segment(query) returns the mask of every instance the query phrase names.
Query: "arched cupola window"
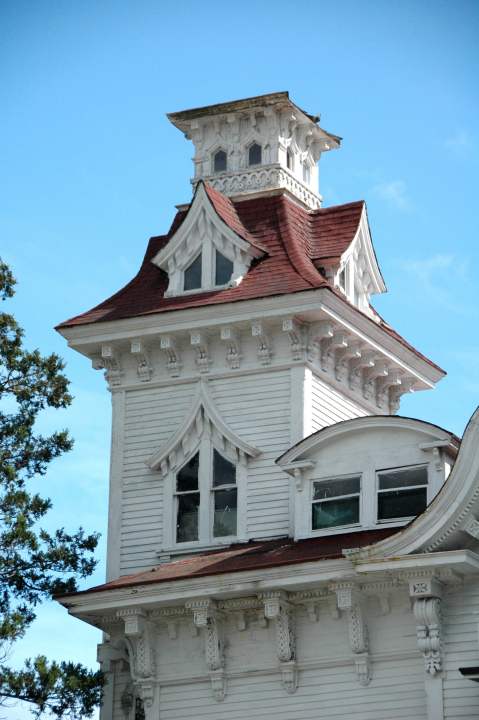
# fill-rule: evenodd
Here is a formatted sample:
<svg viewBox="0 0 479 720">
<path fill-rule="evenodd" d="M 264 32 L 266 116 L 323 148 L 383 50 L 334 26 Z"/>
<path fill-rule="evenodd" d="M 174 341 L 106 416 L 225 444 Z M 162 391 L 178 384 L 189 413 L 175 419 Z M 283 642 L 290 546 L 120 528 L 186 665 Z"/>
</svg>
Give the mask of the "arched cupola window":
<svg viewBox="0 0 479 720">
<path fill-rule="evenodd" d="M 262 150 L 261 146 L 257 143 L 253 143 L 249 148 L 248 153 L 248 165 L 252 166 L 253 165 L 258 165 L 262 163 Z"/>
<path fill-rule="evenodd" d="M 215 152 L 213 158 L 213 173 L 225 172 L 227 169 L 227 156 L 225 151 L 220 149 Z"/>
</svg>

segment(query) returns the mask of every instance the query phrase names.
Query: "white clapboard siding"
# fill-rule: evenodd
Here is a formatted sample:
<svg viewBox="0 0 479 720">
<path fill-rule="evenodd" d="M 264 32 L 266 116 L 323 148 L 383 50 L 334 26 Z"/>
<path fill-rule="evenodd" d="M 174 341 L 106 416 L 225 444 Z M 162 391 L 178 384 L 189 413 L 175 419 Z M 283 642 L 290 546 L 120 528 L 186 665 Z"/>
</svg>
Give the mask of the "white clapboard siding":
<svg viewBox="0 0 479 720">
<path fill-rule="evenodd" d="M 260 449 L 262 455 L 248 462 L 247 515 L 247 533 L 250 538 L 267 537 L 289 534 L 289 489 L 288 476 L 275 465 L 274 460 L 290 446 L 290 426 L 291 422 L 290 399 L 290 374 L 287 369 L 266 374 L 261 373 L 215 380 L 210 384 L 215 403 L 225 422 L 244 440 Z"/>
<path fill-rule="evenodd" d="M 352 666 L 304 670 L 299 673 L 299 687 L 294 695 L 287 695 L 281 686 L 279 673 L 228 678 L 228 693 L 224 701 L 219 703 L 213 699 L 209 682 L 201 682 L 177 685 L 164 685 L 161 689 L 160 710 L 162 720 L 191 720 L 193 708 L 195 720 L 293 720 L 315 720 L 322 718 L 341 720 L 400 720 L 426 720 L 424 685 L 422 681 L 422 667 L 419 660 L 413 661 L 384 662 L 376 668 L 374 679 L 368 687 L 361 687 Z"/>
<path fill-rule="evenodd" d="M 338 422 L 356 417 L 368 415 L 368 411 L 357 403 L 351 400 L 334 388 L 322 381 L 317 375 L 313 374 L 312 379 L 311 404 L 311 412 L 312 428 L 313 432 Z"/>
<path fill-rule="evenodd" d="M 169 387 L 136 389 L 126 392 L 125 411 L 123 462 L 122 475 L 123 484 L 120 547 L 120 571 L 123 576 L 157 564 L 157 553 L 162 541 L 163 483 L 158 473 L 150 471 L 144 462 L 167 441 L 183 421 L 190 405 L 195 387 L 191 384 L 179 385 Z"/>
<path fill-rule="evenodd" d="M 477 667 L 479 663 L 479 635 L 478 631 L 479 613 L 479 581 L 473 581 L 466 584 L 444 597 L 444 640 L 443 647 L 445 656 L 444 661 L 446 673 L 444 683 L 444 717 L 448 720 L 476 720 L 479 716 L 479 684 L 465 678 L 459 673 L 459 667 Z"/>
</svg>

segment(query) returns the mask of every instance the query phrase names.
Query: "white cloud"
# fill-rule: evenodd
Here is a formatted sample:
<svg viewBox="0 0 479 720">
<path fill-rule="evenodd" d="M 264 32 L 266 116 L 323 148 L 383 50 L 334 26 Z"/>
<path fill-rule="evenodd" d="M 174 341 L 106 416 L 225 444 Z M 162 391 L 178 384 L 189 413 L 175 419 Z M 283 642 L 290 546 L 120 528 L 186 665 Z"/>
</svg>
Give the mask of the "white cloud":
<svg viewBox="0 0 479 720">
<path fill-rule="evenodd" d="M 372 189 L 375 194 L 396 208 L 403 210 L 409 209 L 411 205 L 410 201 L 408 197 L 406 183 L 402 180 L 393 180 L 391 181 L 386 181 L 376 184 Z"/>
<path fill-rule="evenodd" d="M 475 307 L 466 300 L 472 287 L 468 272 L 468 259 L 460 259 L 452 254 L 436 254 L 429 257 L 414 260 L 410 258 L 406 261 L 402 260 L 398 262 L 403 271 L 414 278 L 418 289 L 423 297 L 427 297 L 433 301 L 435 306 L 445 308 L 449 311 L 460 315 L 467 316 L 475 314 Z M 460 297 L 464 298 L 464 302 L 460 301 L 456 288 L 461 288 Z"/>
<path fill-rule="evenodd" d="M 464 155 L 473 148 L 474 145 L 473 140 L 469 132 L 464 129 L 457 129 L 450 137 L 446 139 L 444 144 L 447 149 L 460 155 Z"/>
</svg>

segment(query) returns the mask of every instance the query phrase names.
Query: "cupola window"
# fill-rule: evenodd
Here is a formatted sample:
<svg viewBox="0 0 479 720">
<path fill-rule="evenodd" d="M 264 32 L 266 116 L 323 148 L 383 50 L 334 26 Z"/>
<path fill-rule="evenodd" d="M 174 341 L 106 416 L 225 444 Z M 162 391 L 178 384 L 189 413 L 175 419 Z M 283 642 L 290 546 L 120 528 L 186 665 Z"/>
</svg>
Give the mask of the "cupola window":
<svg viewBox="0 0 479 720">
<path fill-rule="evenodd" d="M 286 160 L 287 168 L 292 171 L 293 169 L 293 158 L 292 154 L 290 150 L 288 150 L 286 156 Z"/>
<path fill-rule="evenodd" d="M 311 172 L 309 164 L 305 163 L 303 165 L 303 181 L 308 184 L 310 183 L 311 176 Z"/>
<path fill-rule="evenodd" d="M 184 291 L 201 289 L 202 285 L 202 255 L 200 252 L 195 259 L 191 263 L 184 271 Z"/>
<path fill-rule="evenodd" d="M 377 471 L 378 487 L 378 521 L 385 521 L 405 519 L 415 516 L 424 511 L 427 505 L 428 473 L 426 465 Z"/>
<path fill-rule="evenodd" d="M 248 155 L 248 162 L 249 166 L 261 164 L 262 160 L 262 149 L 260 145 L 254 142 L 249 148 Z"/>
<path fill-rule="evenodd" d="M 214 154 L 213 163 L 213 169 L 214 173 L 223 172 L 227 170 L 227 156 L 225 150 L 219 150 Z"/>
<path fill-rule="evenodd" d="M 313 484 L 312 519 L 312 529 L 317 530 L 358 524 L 360 520 L 360 496 L 361 476 L 354 476 L 316 481 Z"/>
<path fill-rule="evenodd" d="M 215 286 L 222 286 L 227 284 L 230 282 L 234 267 L 233 262 L 222 254 L 222 253 L 216 250 L 215 255 Z"/>
</svg>

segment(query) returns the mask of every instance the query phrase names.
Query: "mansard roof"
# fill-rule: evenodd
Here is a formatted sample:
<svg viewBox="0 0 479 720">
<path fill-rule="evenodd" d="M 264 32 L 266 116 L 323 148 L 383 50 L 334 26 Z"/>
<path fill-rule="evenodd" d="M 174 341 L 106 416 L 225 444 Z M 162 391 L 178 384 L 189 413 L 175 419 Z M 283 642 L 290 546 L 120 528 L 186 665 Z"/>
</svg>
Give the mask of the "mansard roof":
<svg viewBox="0 0 479 720">
<path fill-rule="evenodd" d="M 296 541 L 291 538 L 250 542 L 234 545 L 224 549 L 207 551 L 182 559 L 162 564 L 152 569 L 119 578 L 109 582 L 75 594 L 83 594 L 108 590 L 113 590 L 140 585 L 235 572 L 263 569 L 314 561 L 332 560 L 342 558 L 345 549 L 362 547 L 382 540 L 395 533 L 396 528 L 375 529 Z"/>
<path fill-rule="evenodd" d="M 133 280 L 118 292 L 94 308 L 62 323 L 59 328 L 114 320 L 167 311 L 281 295 L 324 287 L 333 288 L 324 275 L 323 268 L 341 256 L 355 238 L 365 205 L 362 201 L 311 211 L 300 206 L 286 194 L 267 196 L 235 202 L 205 184 L 206 193 L 219 218 L 235 233 L 250 244 L 252 254 L 256 259 L 242 282 L 236 287 L 177 297 L 164 297 L 169 281 L 166 273 L 151 262 L 167 245 L 185 221 L 192 206 L 179 210 L 167 234 L 151 238 L 140 270 Z"/>
</svg>

